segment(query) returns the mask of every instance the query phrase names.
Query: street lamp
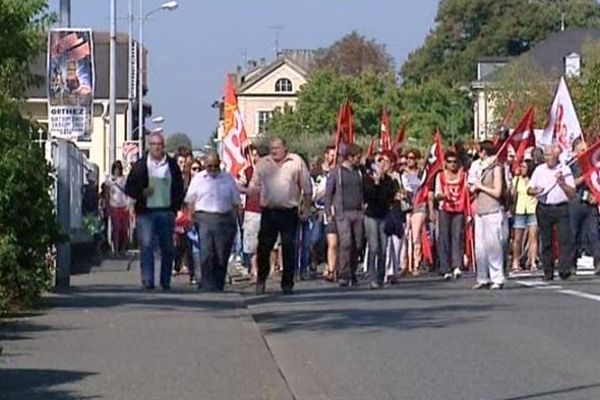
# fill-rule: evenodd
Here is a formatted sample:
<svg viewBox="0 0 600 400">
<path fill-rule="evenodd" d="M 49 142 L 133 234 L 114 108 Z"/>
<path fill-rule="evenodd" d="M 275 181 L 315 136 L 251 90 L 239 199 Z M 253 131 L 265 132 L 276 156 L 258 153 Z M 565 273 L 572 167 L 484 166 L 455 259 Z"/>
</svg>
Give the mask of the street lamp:
<svg viewBox="0 0 600 400">
<path fill-rule="evenodd" d="M 164 122 L 165 120 L 165 118 L 161 116 L 157 117 L 156 117 L 152 119 L 152 122 L 155 124 L 160 124 Z"/>
<path fill-rule="evenodd" d="M 162 134 L 164 132 L 164 128 L 162 127 L 156 127 L 158 128 L 154 128 L 151 132 L 153 134 Z"/>
<path fill-rule="evenodd" d="M 143 78 L 144 68 L 144 55 L 143 34 L 145 21 L 150 15 L 163 10 L 172 11 L 178 8 L 178 1 L 169 1 L 164 3 L 159 7 L 148 12 L 149 13 L 144 14 L 143 7 L 144 0 L 140 0 L 139 5 L 139 45 L 140 49 L 139 72 L 138 96 L 139 98 L 138 122 L 139 126 L 143 126 L 144 115 L 143 106 L 143 88 L 144 82 Z M 144 133 L 143 131 L 138 134 L 139 140 L 139 145 L 140 157 L 143 156 Z"/>
</svg>

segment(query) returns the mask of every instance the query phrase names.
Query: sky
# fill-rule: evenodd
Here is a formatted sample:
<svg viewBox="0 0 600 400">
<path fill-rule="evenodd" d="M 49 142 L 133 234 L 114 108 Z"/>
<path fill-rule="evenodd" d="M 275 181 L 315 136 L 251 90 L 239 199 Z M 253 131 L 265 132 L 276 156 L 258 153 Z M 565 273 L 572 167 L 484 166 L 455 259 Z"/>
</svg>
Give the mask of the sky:
<svg viewBox="0 0 600 400">
<path fill-rule="evenodd" d="M 271 61 L 275 56 L 275 38 L 278 31 L 280 49 L 296 48 L 311 49 L 326 47 L 354 30 L 385 45 L 399 68 L 410 53 L 421 45 L 434 23 L 439 0 L 179 0 L 179 9 L 170 12 L 164 11 L 153 14 L 145 24 L 144 44 L 149 51 L 148 97 L 153 105 L 154 116 L 162 116 L 166 119 L 163 125 L 166 133 L 185 132 L 198 147 L 207 142 L 218 121 L 218 113 L 210 104 L 221 98 L 227 72 L 235 72 L 236 66 L 245 64 L 245 60 L 265 58 Z M 71 0 L 71 26 L 110 31 L 110 0 Z M 118 31 L 127 33 L 128 0 L 117 0 L 118 16 Z M 149 11 L 159 7 L 167 0 L 144 0 L 144 11 Z M 49 0 L 50 10 L 58 13 L 59 0 Z M 136 16 L 139 0 L 133 0 Z M 138 30 L 137 25 L 133 30 L 136 38 Z"/>
</svg>

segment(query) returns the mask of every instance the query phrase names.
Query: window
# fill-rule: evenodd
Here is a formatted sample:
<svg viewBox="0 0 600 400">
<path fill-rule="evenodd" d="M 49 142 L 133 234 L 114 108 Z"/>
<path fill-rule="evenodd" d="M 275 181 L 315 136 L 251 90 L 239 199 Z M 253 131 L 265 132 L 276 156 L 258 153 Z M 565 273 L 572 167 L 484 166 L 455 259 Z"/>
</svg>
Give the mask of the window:
<svg viewBox="0 0 600 400">
<path fill-rule="evenodd" d="M 292 82 L 289 79 L 285 78 L 281 78 L 276 81 L 275 88 L 275 92 L 280 92 L 291 93 L 293 90 Z"/>
<path fill-rule="evenodd" d="M 273 114 L 272 111 L 259 111 L 257 120 L 258 122 L 258 127 L 257 132 L 260 134 L 265 132 L 265 129 L 267 125 Z"/>
</svg>

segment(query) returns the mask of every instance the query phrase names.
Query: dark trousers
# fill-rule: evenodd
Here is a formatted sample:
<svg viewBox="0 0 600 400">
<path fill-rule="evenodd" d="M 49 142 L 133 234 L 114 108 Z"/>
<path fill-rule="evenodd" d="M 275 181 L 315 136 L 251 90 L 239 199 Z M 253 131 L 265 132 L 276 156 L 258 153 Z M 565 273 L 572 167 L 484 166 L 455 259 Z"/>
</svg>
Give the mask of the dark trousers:
<svg viewBox="0 0 600 400">
<path fill-rule="evenodd" d="M 569 203 L 569 210 L 572 233 L 574 238 L 573 265 L 575 265 L 580 251 L 585 248 L 588 253 L 594 257 L 594 267 L 600 266 L 600 237 L 599 216 L 597 207 L 576 199 Z"/>
<path fill-rule="evenodd" d="M 438 214 L 439 222 L 439 259 L 440 273 L 443 274 L 449 273 L 453 268 L 459 268 L 463 265 L 464 245 L 464 213 L 454 213 L 440 210 Z"/>
<path fill-rule="evenodd" d="M 234 213 L 220 214 L 214 213 L 196 212 L 194 216 L 194 220 L 199 234 L 201 279 L 200 286 L 208 290 L 212 290 L 223 291 L 227 272 L 227 267 L 233 244 L 237 230 L 237 223 Z"/>
<path fill-rule="evenodd" d="M 552 206 L 539 203 L 536 209 L 536 214 L 538 225 L 541 245 L 540 246 L 541 262 L 546 275 L 553 274 L 554 268 L 554 261 L 552 253 L 552 234 L 554 227 L 557 227 L 559 247 L 559 259 L 558 267 L 560 272 L 566 273 L 571 271 L 573 260 L 573 236 L 570 223 L 569 208 L 567 204 Z"/>
<path fill-rule="evenodd" d="M 363 211 L 344 211 L 336 214 L 335 219 L 336 227 L 338 234 L 338 245 L 339 271 L 338 275 L 340 280 L 351 281 L 356 281 L 356 272 L 358 261 L 358 257 L 361 252 L 364 240 Z"/>
<path fill-rule="evenodd" d="M 279 235 L 281 235 L 281 239 L 283 259 L 283 269 L 281 285 L 282 288 L 293 288 L 294 284 L 294 275 L 297 257 L 297 243 L 299 219 L 297 208 L 281 209 L 267 208 L 263 208 L 261 214 L 260 228 L 258 236 L 257 258 L 258 270 L 258 282 L 265 282 L 270 272 L 270 255 Z"/>
</svg>

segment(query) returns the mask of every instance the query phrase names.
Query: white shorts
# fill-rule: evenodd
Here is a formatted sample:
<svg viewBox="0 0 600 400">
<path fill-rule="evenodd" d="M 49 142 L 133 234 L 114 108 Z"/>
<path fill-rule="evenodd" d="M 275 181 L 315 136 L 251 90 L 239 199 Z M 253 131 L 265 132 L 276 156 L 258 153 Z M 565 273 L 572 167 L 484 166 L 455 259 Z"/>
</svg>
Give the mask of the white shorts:
<svg viewBox="0 0 600 400">
<path fill-rule="evenodd" d="M 243 230 L 243 252 L 247 254 L 255 254 L 257 249 L 258 243 L 258 235 L 260 228 L 261 214 L 256 212 L 246 211 L 244 215 Z"/>
</svg>

